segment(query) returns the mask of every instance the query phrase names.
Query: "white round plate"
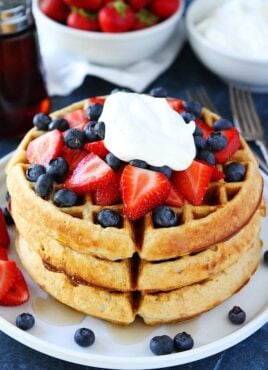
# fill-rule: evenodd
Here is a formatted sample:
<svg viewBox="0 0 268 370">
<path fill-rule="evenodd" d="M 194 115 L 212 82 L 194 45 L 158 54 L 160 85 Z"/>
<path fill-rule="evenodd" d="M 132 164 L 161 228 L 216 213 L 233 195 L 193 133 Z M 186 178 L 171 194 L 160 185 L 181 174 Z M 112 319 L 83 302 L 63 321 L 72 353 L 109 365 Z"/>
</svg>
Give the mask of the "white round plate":
<svg viewBox="0 0 268 370">
<path fill-rule="evenodd" d="M 145 369 L 160 368 L 187 363 L 212 355 L 232 346 L 246 338 L 268 321 L 268 297 L 267 293 L 268 277 L 268 270 L 262 262 L 256 273 L 247 285 L 239 292 L 219 306 L 197 318 L 183 323 L 164 325 L 156 327 L 147 327 L 140 320 L 128 327 L 119 327 L 91 317 L 82 317 L 82 321 L 78 325 L 68 321 L 68 325 L 58 325 L 58 322 L 50 322 L 36 314 L 33 310 L 33 304 L 37 298 L 45 300 L 47 296 L 30 278 L 21 268 L 27 281 L 31 295 L 30 301 L 20 307 L 0 307 L 0 326 L 1 330 L 18 341 L 36 350 L 54 357 L 79 364 L 114 369 Z M 177 333 L 183 331 L 190 333 L 194 339 L 195 344 L 193 349 L 185 352 L 172 354 L 164 356 L 155 356 L 150 352 L 149 345 L 150 338 L 156 335 L 167 334 L 173 337 Z M 73 340 L 74 331 L 80 327 L 89 327 L 95 332 L 96 338 L 94 345 L 88 348 L 79 347 Z M 28 332 L 24 332 L 15 326 L 16 315 L 23 312 L 32 312 L 36 319 L 36 325 Z M 227 313 L 235 304 L 240 306 L 247 312 L 247 320 L 243 325 L 239 326 L 232 325 L 227 318 Z M 4 168 L 8 160 L 7 156 L 0 161 L 0 203 L 3 203 L 6 190 Z M 268 218 L 263 220 L 262 237 L 265 249 L 268 242 Z M 60 315 L 62 306 L 56 308 L 52 304 L 55 316 Z M 11 244 L 10 253 L 10 258 L 18 260 Z M 268 188 L 266 182 L 265 196 L 268 200 Z M 14 240 L 14 230 L 10 229 L 10 234 Z"/>
</svg>

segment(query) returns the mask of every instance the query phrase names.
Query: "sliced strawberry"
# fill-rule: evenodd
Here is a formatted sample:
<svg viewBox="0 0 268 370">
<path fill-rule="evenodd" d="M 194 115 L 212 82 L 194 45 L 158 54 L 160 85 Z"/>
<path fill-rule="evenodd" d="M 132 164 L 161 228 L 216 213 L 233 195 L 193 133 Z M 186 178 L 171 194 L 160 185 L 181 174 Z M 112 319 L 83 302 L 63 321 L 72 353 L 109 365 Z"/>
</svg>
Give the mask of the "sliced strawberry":
<svg viewBox="0 0 268 370">
<path fill-rule="evenodd" d="M 88 104 L 91 105 L 97 103 L 104 105 L 106 99 L 101 97 L 93 97 L 88 100 Z"/>
<path fill-rule="evenodd" d="M 8 247 L 10 243 L 10 239 L 7 228 L 4 216 L 1 207 L 0 210 L 0 246 L 6 248 Z"/>
<path fill-rule="evenodd" d="M 127 165 L 124 169 L 121 178 L 121 189 L 125 215 L 130 219 L 134 220 L 143 216 L 155 207 L 164 203 L 170 191 L 170 184 L 166 176 L 159 172 L 149 170 Z"/>
<path fill-rule="evenodd" d="M 170 107 L 179 113 L 180 113 L 184 110 L 183 105 L 183 101 L 179 99 L 171 98 L 167 98 L 167 102 L 169 103 Z"/>
<path fill-rule="evenodd" d="M 80 161 L 81 162 L 88 154 L 88 152 L 84 150 L 80 149 L 72 149 L 64 145 L 61 150 L 60 154 L 59 155 L 64 158 L 67 162 L 69 166 L 69 174 L 70 174 L 74 171 Z"/>
<path fill-rule="evenodd" d="M 2 261 L 6 261 L 8 260 L 7 249 L 0 246 L 0 260 Z"/>
<path fill-rule="evenodd" d="M 16 273 L 17 269 L 16 264 L 14 261 L 9 261 L 1 260 L 0 263 L 0 300 L 4 297 L 14 284 L 16 277 Z"/>
<path fill-rule="evenodd" d="M 75 128 L 83 130 L 84 127 L 88 121 L 88 120 L 85 115 L 85 111 L 84 109 L 80 109 L 66 114 L 62 117 L 64 118 L 68 121 L 69 125 L 71 128 Z"/>
<path fill-rule="evenodd" d="M 116 172 L 112 181 L 106 186 L 100 189 L 97 189 L 93 194 L 94 203 L 98 205 L 105 206 L 116 204 L 121 200 L 120 181 L 122 173 L 121 169 L 120 171 Z"/>
<path fill-rule="evenodd" d="M 211 181 L 217 181 L 225 178 L 225 174 L 221 171 L 217 169 L 217 167 L 212 166 L 213 168 L 212 176 L 211 177 Z"/>
<path fill-rule="evenodd" d="M 100 141 L 91 142 L 84 144 L 83 148 L 89 152 L 91 152 L 99 156 L 100 158 L 105 159 L 106 155 L 110 152 L 105 148 L 104 141 L 102 140 Z"/>
<path fill-rule="evenodd" d="M 178 190 L 176 186 L 171 182 L 170 185 L 171 185 L 170 192 L 167 199 L 166 198 L 165 204 L 171 206 L 178 207 L 182 207 L 184 203 L 184 199 L 180 192 Z"/>
<path fill-rule="evenodd" d="M 108 185 L 113 180 L 114 176 L 114 172 L 110 166 L 99 157 L 93 153 L 89 153 L 78 165 L 70 177 L 66 180 L 64 185 L 65 187 L 74 191 L 77 193 L 84 193 L 99 189 L 104 187 Z"/>
<path fill-rule="evenodd" d="M 236 152 L 240 147 L 240 139 L 239 132 L 234 128 L 233 128 L 221 131 L 222 135 L 226 136 L 227 142 L 227 146 L 223 149 L 221 151 L 215 152 L 215 158 L 217 163 L 224 163 L 229 160 L 231 159 L 231 158 Z"/>
<path fill-rule="evenodd" d="M 189 168 L 183 171 L 173 172 L 172 180 L 177 188 L 186 199 L 190 203 L 194 205 L 199 205 L 201 204 L 211 179 L 212 174 L 213 170 L 212 166 L 206 164 L 198 161 L 194 160 Z"/>
<path fill-rule="evenodd" d="M 210 135 L 211 135 L 213 131 L 214 133 L 214 129 L 212 128 L 204 122 L 202 120 L 198 119 L 195 120 L 196 125 L 200 127 L 202 129 L 203 133 L 203 138 L 207 140 Z"/>
<path fill-rule="evenodd" d="M 37 138 L 30 142 L 27 148 L 27 158 L 30 164 L 40 164 L 46 166 L 52 158 L 56 158 L 59 154 L 62 148 L 63 144 L 63 140 L 62 133 L 56 129 L 43 135 Z"/>
<path fill-rule="evenodd" d="M 24 303 L 28 300 L 30 295 L 29 292 L 27 285 L 22 274 L 20 270 L 16 267 L 15 281 L 4 297 L 0 299 L 0 305 L 7 306 L 16 306 Z"/>
</svg>

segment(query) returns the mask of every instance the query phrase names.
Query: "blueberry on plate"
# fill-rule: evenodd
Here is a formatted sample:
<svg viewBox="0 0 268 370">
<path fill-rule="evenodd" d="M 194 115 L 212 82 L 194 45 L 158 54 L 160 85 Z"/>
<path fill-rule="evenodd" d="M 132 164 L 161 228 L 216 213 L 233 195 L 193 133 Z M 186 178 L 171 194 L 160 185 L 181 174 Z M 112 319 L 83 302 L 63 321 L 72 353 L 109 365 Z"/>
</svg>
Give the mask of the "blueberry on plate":
<svg viewBox="0 0 268 370">
<path fill-rule="evenodd" d="M 35 184 L 35 191 L 37 195 L 45 199 L 47 199 L 50 194 L 52 193 L 53 189 L 53 178 L 48 174 L 42 174 L 37 180 L 37 181 Z"/>
<path fill-rule="evenodd" d="M 92 120 L 97 121 L 102 113 L 103 109 L 103 105 L 99 103 L 95 103 L 86 108 L 86 117 Z"/>
<path fill-rule="evenodd" d="M 201 115 L 202 107 L 200 103 L 196 101 L 185 101 L 183 104 L 184 109 L 188 112 L 193 114 L 197 117 L 199 117 Z"/>
<path fill-rule="evenodd" d="M 112 169 L 117 170 L 122 166 L 123 162 L 124 161 L 122 161 L 114 155 L 112 153 L 108 153 L 105 158 L 107 163 Z"/>
<path fill-rule="evenodd" d="M 69 148 L 73 149 L 77 149 L 81 148 L 86 140 L 86 136 L 84 131 L 75 128 L 71 128 L 64 133 L 64 142 Z"/>
<path fill-rule="evenodd" d="M 133 159 L 135 160 L 131 160 L 129 163 L 130 165 L 141 168 L 145 169 L 148 168 L 148 164 L 144 161 L 143 160 Z"/>
<path fill-rule="evenodd" d="M 105 126 L 104 122 L 97 122 L 94 127 L 94 131 L 97 136 L 102 140 L 104 139 L 105 135 Z"/>
<path fill-rule="evenodd" d="M 228 120 L 224 118 L 220 118 L 220 119 L 214 122 L 213 126 L 214 130 L 218 131 L 225 130 L 232 128 L 233 128 L 233 124 Z"/>
<path fill-rule="evenodd" d="M 208 150 L 202 150 L 197 153 L 197 159 L 199 159 L 205 162 L 206 162 L 211 165 L 215 165 L 216 163 L 215 155 L 210 151 Z"/>
<path fill-rule="evenodd" d="M 101 139 L 95 131 L 94 129 L 98 122 L 96 121 L 91 121 L 85 126 L 84 130 L 85 136 L 87 141 L 91 142 L 100 141 Z"/>
<path fill-rule="evenodd" d="M 149 169 L 156 172 L 160 172 L 164 174 L 168 179 L 171 177 L 172 173 L 172 169 L 170 167 L 166 166 L 156 167 L 158 166 L 149 166 Z"/>
<path fill-rule="evenodd" d="M 178 333 L 174 338 L 174 348 L 176 352 L 180 352 L 184 351 L 189 350 L 193 347 L 194 343 L 193 339 L 191 335 L 185 332 L 180 332 L 182 333 Z"/>
<path fill-rule="evenodd" d="M 209 137 L 207 140 L 207 146 L 213 151 L 219 151 L 223 149 L 227 146 L 227 140 L 225 136 L 220 132 L 213 132 Z"/>
<path fill-rule="evenodd" d="M 34 325 L 35 324 L 35 320 L 32 314 L 28 313 L 22 313 L 16 317 L 16 326 L 21 329 L 26 331 L 27 330 L 31 329 Z"/>
<path fill-rule="evenodd" d="M 195 136 L 203 136 L 203 130 L 197 125 L 196 124 L 195 130 L 193 134 Z"/>
<path fill-rule="evenodd" d="M 123 87 L 119 88 L 115 88 L 111 90 L 110 94 L 114 94 L 120 92 L 131 93 L 135 92 L 133 90 L 127 87 Z"/>
<path fill-rule="evenodd" d="M 159 228 L 176 226 L 178 221 L 176 213 L 169 207 L 167 206 L 159 206 L 153 210 L 152 215 L 154 227 Z"/>
<path fill-rule="evenodd" d="M 50 124 L 52 120 L 50 116 L 42 113 L 37 113 L 33 118 L 33 124 L 38 130 L 47 131 L 48 131 L 49 125 Z"/>
<path fill-rule="evenodd" d="M 236 325 L 239 325 L 243 323 L 246 319 L 246 315 L 245 311 L 243 311 L 239 306 L 235 306 L 229 311 L 228 315 L 228 319 L 229 317 L 230 322 Z"/>
<path fill-rule="evenodd" d="M 153 337 L 150 341 L 150 349 L 152 352 L 153 353 L 158 356 L 161 355 L 166 355 L 172 353 L 174 348 L 174 344 L 172 338 L 166 335 L 161 335 L 163 336 L 157 336 Z"/>
<path fill-rule="evenodd" d="M 164 98 L 168 96 L 168 92 L 166 88 L 159 86 L 160 87 L 156 87 L 150 90 L 150 94 L 151 96 Z"/>
<path fill-rule="evenodd" d="M 69 168 L 69 166 L 65 159 L 61 157 L 57 157 L 57 158 L 50 160 L 50 161 L 46 169 L 46 171 L 56 182 L 60 183 L 64 181 L 67 175 Z"/>
<path fill-rule="evenodd" d="M 2 210 L 5 220 L 5 223 L 9 226 L 10 226 L 14 225 L 14 221 L 7 207 L 3 207 Z"/>
<path fill-rule="evenodd" d="M 123 220 L 121 214 L 113 210 L 109 209 L 103 209 L 97 214 L 96 219 L 96 223 L 101 225 L 101 226 L 105 228 L 108 227 L 112 227 L 121 228 L 123 223 Z"/>
<path fill-rule="evenodd" d="M 26 171 L 26 177 L 28 181 L 32 182 L 36 182 L 40 175 L 47 173 L 45 167 L 39 164 L 33 164 L 29 166 Z"/>
<path fill-rule="evenodd" d="M 263 257 L 264 263 L 267 267 L 268 265 L 268 250 L 266 252 L 265 250 Z"/>
<path fill-rule="evenodd" d="M 195 145 L 198 150 L 203 149 L 207 148 L 206 147 L 207 141 L 201 136 L 194 136 L 194 141 Z"/>
<path fill-rule="evenodd" d="M 86 328 L 79 328 L 81 329 L 77 329 L 74 335 L 74 339 L 77 344 L 82 347 L 88 347 L 92 345 L 95 341 L 95 336 L 94 332 L 90 329 Z"/>
<path fill-rule="evenodd" d="M 7 190 L 5 197 L 5 199 L 7 202 L 11 199 L 10 194 Z"/>
<path fill-rule="evenodd" d="M 191 121 L 195 121 L 196 117 L 193 113 L 187 112 L 182 112 L 181 115 L 183 119 L 185 122 L 186 123 L 190 123 Z"/>
<path fill-rule="evenodd" d="M 50 124 L 49 125 L 49 129 L 50 131 L 56 129 L 63 132 L 64 131 L 70 128 L 69 124 L 67 120 L 63 118 L 58 118 L 53 120 L 52 120 Z"/>
<path fill-rule="evenodd" d="M 238 182 L 243 181 L 244 177 L 245 177 L 246 169 L 244 165 L 238 162 L 233 162 L 231 163 L 230 163 L 224 167 L 223 171 L 226 177 L 225 176 L 225 181 L 228 182 Z"/>
<path fill-rule="evenodd" d="M 54 193 L 53 202 L 57 207 L 70 207 L 74 206 L 77 202 L 78 198 L 77 194 L 71 190 L 67 189 L 61 189 Z"/>
</svg>

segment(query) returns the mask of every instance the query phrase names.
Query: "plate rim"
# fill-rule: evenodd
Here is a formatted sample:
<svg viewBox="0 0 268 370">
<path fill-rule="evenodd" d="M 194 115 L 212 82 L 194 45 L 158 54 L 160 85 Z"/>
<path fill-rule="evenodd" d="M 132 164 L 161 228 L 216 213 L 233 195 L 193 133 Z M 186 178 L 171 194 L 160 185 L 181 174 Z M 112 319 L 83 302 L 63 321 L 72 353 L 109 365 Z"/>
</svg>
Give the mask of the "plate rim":
<svg viewBox="0 0 268 370">
<path fill-rule="evenodd" d="M 142 369 L 163 368 L 169 366 L 174 366 L 184 364 L 205 358 L 223 351 L 231 347 L 247 338 L 265 324 L 268 320 L 268 305 L 253 319 L 237 330 L 215 341 L 192 349 L 188 351 L 161 356 L 153 356 L 125 357 L 121 357 L 108 355 L 106 356 L 98 354 L 82 352 L 64 348 L 60 346 L 39 338 L 27 332 L 21 330 L 12 323 L 0 316 L 1 331 L 17 341 L 39 352 L 65 361 L 82 365 L 101 367 L 109 369 Z M 0 174 L 10 158 L 13 152 L 11 152 L 0 159 Z"/>
</svg>

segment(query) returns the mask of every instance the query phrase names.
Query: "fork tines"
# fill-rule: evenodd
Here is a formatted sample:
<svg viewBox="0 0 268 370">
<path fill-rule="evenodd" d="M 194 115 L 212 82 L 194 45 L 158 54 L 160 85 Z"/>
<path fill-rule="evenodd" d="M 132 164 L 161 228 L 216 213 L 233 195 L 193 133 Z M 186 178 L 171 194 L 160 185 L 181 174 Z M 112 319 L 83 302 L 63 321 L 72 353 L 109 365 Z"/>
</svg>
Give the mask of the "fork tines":
<svg viewBox="0 0 268 370">
<path fill-rule="evenodd" d="M 203 106 L 215 113 L 219 113 L 216 107 L 210 98 L 208 94 L 203 86 L 200 86 L 200 87 L 189 89 L 186 92 L 187 96 L 189 100 L 197 101 Z"/>
</svg>

